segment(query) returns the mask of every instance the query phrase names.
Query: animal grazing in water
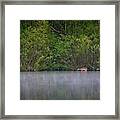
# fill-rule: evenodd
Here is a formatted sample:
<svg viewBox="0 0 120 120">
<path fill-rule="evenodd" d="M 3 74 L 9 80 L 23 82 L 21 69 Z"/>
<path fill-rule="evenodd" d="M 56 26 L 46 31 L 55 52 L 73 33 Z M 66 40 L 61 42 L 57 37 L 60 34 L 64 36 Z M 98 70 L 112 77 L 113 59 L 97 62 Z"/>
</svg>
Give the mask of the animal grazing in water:
<svg viewBox="0 0 120 120">
<path fill-rule="evenodd" d="M 87 68 L 85 67 L 81 67 L 83 68 L 79 68 L 76 70 L 83 72 L 87 72 Z"/>
</svg>

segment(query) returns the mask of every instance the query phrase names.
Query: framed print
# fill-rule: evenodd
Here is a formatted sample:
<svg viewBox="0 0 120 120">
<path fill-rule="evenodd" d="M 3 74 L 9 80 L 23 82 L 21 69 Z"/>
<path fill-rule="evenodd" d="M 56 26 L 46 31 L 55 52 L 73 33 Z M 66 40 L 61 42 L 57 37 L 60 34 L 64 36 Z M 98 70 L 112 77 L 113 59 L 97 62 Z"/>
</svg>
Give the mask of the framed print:
<svg viewBox="0 0 120 120">
<path fill-rule="evenodd" d="M 119 119 L 119 79 L 119 27 L 119 1 L 83 1 L 79 0 L 80 1 L 9 1 L 5 1 L 1 3 L 2 12 L 1 13 L 1 79 L 1 118 L 6 119 L 53 119 L 61 118 L 76 119 L 95 119 L 99 118 L 106 119 L 113 118 Z"/>
</svg>

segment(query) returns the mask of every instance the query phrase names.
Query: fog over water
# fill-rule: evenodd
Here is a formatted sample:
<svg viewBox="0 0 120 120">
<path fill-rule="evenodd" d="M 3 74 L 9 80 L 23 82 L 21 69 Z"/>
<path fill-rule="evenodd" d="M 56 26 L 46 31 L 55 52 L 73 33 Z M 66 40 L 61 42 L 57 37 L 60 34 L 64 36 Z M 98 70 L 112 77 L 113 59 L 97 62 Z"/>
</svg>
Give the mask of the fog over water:
<svg viewBox="0 0 120 120">
<path fill-rule="evenodd" d="M 39 72 L 21 72 L 20 75 L 20 99 L 23 100 L 99 100 L 100 98 L 100 72 L 98 71 L 90 71 L 86 72 L 74 71 L 43 71 Z"/>
</svg>

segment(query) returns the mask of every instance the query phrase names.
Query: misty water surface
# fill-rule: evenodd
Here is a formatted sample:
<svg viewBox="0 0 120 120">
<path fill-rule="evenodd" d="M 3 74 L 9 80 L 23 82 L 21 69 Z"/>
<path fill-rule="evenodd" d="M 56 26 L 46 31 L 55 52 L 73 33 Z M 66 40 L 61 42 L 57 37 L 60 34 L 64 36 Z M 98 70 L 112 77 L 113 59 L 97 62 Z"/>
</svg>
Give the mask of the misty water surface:
<svg viewBox="0 0 120 120">
<path fill-rule="evenodd" d="M 92 72 L 88 71 L 89 72 L 71 71 L 42 71 L 40 72 L 21 72 L 20 75 L 20 99 L 23 100 L 99 100 L 100 98 L 100 73 L 99 71 L 95 72 L 96 71 Z"/>
</svg>

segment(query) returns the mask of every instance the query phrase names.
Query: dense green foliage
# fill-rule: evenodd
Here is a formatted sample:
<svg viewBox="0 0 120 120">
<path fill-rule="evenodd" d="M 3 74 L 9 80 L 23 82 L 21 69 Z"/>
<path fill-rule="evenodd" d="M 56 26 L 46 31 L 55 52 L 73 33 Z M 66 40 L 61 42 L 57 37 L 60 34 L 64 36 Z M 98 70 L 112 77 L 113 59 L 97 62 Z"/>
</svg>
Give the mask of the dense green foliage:
<svg viewBox="0 0 120 120">
<path fill-rule="evenodd" d="M 100 21 L 96 20 L 35 20 L 21 20 L 20 25 L 20 70 L 23 71 L 32 71 L 53 70 L 78 70 L 76 69 L 83 67 L 87 67 L 89 71 L 90 70 L 94 70 L 99 69 L 100 65 Z"/>
</svg>

